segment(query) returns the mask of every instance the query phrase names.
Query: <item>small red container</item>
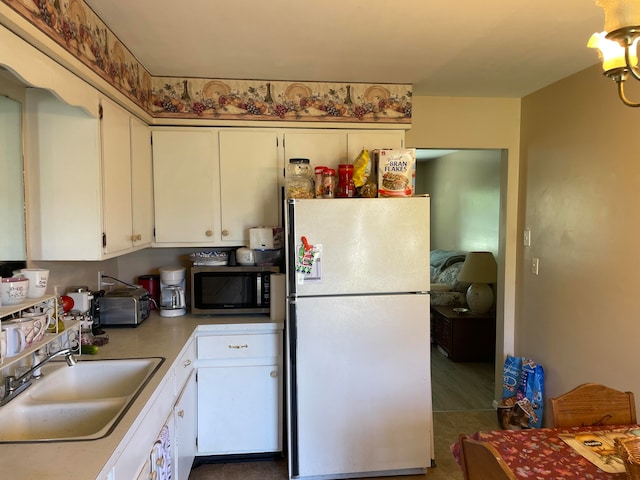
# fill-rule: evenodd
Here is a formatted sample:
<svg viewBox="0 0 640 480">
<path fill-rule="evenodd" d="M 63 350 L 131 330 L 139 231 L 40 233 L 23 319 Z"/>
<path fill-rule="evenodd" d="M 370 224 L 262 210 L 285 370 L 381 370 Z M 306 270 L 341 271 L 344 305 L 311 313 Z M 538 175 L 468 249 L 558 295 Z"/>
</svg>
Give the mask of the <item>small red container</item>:
<svg viewBox="0 0 640 480">
<path fill-rule="evenodd" d="M 150 302 L 150 308 L 155 309 L 157 304 L 159 304 L 160 284 L 160 275 L 140 275 L 138 278 L 138 282 L 142 287 L 148 291 L 150 295 L 156 302 Z"/>
<path fill-rule="evenodd" d="M 349 198 L 355 196 L 355 186 L 353 180 L 353 173 L 354 169 L 353 165 L 349 164 L 340 164 L 338 167 L 338 185 L 336 191 L 336 197 L 343 198 Z"/>
</svg>

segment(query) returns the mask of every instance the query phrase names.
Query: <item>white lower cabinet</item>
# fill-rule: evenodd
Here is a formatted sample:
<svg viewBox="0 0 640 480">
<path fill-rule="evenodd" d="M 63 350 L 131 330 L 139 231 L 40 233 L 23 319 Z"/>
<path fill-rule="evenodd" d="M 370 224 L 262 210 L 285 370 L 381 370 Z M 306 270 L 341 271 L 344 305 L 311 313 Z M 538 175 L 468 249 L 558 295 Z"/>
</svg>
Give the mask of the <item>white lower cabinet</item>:
<svg viewBox="0 0 640 480">
<path fill-rule="evenodd" d="M 210 332 L 198 334 L 197 342 L 198 362 L 198 376 L 197 455 L 222 455 L 278 452 L 282 451 L 282 376 L 281 372 L 282 356 L 282 326 L 277 324 L 247 326 L 244 331 L 214 333 Z"/>
<path fill-rule="evenodd" d="M 196 452 L 196 432 L 197 410 L 197 393 L 196 374 L 192 371 L 186 384 L 174 407 L 175 431 L 175 447 L 174 451 L 175 467 L 175 480 L 187 480 L 192 467 Z"/>
<path fill-rule="evenodd" d="M 181 354 L 171 370 L 166 374 L 164 384 L 153 402 L 148 408 L 141 422 L 115 461 L 108 480 L 187 480 L 195 455 L 195 418 L 196 414 L 195 371 L 195 343 L 191 339 L 185 346 Z"/>
<path fill-rule="evenodd" d="M 281 440 L 279 416 L 277 412 L 279 407 L 280 374 L 278 365 L 263 365 L 259 366 L 208 367 L 199 369 L 199 404 L 203 405 L 198 414 L 199 433 L 198 438 L 198 452 L 210 455 L 272 452 L 281 451 Z"/>
</svg>

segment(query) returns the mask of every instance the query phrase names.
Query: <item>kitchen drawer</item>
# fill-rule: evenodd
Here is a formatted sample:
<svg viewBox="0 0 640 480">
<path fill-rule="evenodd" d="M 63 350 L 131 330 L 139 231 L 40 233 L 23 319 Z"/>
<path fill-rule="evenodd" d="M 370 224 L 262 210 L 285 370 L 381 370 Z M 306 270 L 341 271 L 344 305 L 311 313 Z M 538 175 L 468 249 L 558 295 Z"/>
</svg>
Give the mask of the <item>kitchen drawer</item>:
<svg viewBox="0 0 640 480">
<path fill-rule="evenodd" d="M 196 349 L 195 342 L 191 340 L 175 363 L 176 393 L 181 391 L 189 376 L 195 367 L 196 353 Z"/>
<path fill-rule="evenodd" d="M 198 360 L 222 360 L 245 359 L 279 357 L 281 336 L 278 332 L 271 334 L 261 334 L 219 335 L 199 336 L 197 339 L 197 350 Z"/>
</svg>

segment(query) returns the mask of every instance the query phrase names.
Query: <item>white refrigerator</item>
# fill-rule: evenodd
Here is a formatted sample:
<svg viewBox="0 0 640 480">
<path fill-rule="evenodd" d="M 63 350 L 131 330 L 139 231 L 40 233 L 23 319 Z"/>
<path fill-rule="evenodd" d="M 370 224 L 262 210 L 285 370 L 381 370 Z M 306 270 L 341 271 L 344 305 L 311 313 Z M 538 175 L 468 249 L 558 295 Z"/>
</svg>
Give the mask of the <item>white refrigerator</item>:
<svg viewBox="0 0 640 480">
<path fill-rule="evenodd" d="M 433 458 L 433 445 L 430 352 L 429 196 L 402 198 L 305 199 L 287 201 L 285 210 L 287 273 L 287 405 L 289 478 L 329 479 L 425 473 Z"/>
</svg>

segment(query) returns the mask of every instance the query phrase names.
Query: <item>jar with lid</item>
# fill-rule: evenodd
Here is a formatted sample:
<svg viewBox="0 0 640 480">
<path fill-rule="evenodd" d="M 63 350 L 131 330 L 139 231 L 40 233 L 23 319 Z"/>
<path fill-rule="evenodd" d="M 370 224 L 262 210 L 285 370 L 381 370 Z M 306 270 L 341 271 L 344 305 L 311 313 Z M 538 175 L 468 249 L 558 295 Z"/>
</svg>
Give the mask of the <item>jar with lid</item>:
<svg viewBox="0 0 640 480">
<path fill-rule="evenodd" d="M 340 164 L 338 167 L 338 186 L 336 190 L 336 196 L 340 198 L 349 198 L 355 196 L 355 186 L 353 180 L 353 173 L 354 169 L 353 165 L 349 164 Z"/>
<path fill-rule="evenodd" d="M 323 179 L 323 175 L 327 167 L 323 166 L 316 166 L 314 170 L 315 178 L 315 198 L 323 198 L 325 194 L 325 189 Z"/>
<path fill-rule="evenodd" d="M 303 158 L 290 158 L 285 179 L 286 183 L 287 198 L 314 198 L 314 183 L 309 159 Z"/>
<path fill-rule="evenodd" d="M 323 193 L 322 198 L 334 198 L 335 194 L 335 176 L 336 174 L 335 169 L 329 168 L 325 168 L 322 175 Z"/>
</svg>

